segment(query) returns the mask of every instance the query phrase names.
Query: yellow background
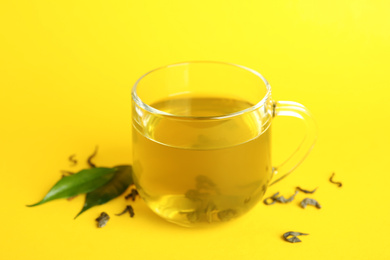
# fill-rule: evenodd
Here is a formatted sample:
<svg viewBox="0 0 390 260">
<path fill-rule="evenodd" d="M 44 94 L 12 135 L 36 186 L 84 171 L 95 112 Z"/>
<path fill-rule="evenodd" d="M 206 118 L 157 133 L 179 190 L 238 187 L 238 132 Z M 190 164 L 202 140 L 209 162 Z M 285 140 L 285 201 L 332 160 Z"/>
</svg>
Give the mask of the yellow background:
<svg viewBox="0 0 390 260">
<path fill-rule="evenodd" d="M 0 5 L 0 187 L 0 259 L 334 259 L 390 259 L 389 156 L 389 115 L 390 5 L 388 1 L 363 0 L 347 1 L 281 1 L 237 0 L 113 1 L 23 1 L 1 0 Z M 306 105 L 315 116 L 319 129 L 319 139 L 313 151 L 302 165 L 286 180 L 268 189 L 267 197 L 278 191 L 287 196 L 299 185 L 308 189 L 320 187 L 313 196 L 324 206 L 319 210 L 313 207 L 302 210 L 297 203 L 306 196 L 300 193 L 291 204 L 267 206 L 261 203 L 245 216 L 229 224 L 208 229 L 185 229 L 159 219 L 140 201 L 133 203 L 136 214 L 132 220 L 128 216 L 114 217 L 126 206 L 123 196 L 105 205 L 93 208 L 74 220 L 83 203 L 82 195 L 72 201 L 58 200 L 31 209 L 24 205 L 37 202 L 60 177 L 60 170 L 77 170 L 69 166 L 68 156 L 75 153 L 80 163 L 77 169 L 86 168 L 85 160 L 97 144 L 100 149 L 95 161 L 99 165 L 111 166 L 131 162 L 131 133 L 130 92 L 132 84 L 144 73 L 158 66 L 188 60 L 212 60 L 236 63 L 260 71 L 272 85 L 274 100 L 293 100 Z M 282 118 L 274 122 L 274 158 L 276 164 L 288 156 L 302 135 L 299 122 Z M 291 244 L 282 240 L 281 235 L 289 230 L 309 233 L 300 244 Z M 113 216 L 107 226 L 101 229 L 96 228 L 94 220 L 102 210 Z M 333 170 L 337 173 L 335 179 L 344 182 L 341 189 L 327 181 Z"/>
</svg>

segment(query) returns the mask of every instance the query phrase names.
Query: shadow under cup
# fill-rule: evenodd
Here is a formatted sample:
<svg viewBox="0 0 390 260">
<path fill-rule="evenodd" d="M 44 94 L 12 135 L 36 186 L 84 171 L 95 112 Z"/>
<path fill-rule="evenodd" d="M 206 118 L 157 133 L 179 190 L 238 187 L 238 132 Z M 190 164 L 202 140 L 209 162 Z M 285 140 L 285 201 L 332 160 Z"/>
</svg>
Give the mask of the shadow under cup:
<svg viewBox="0 0 390 260">
<path fill-rule="evenodd" d="M 139 78 L 132 91 L 133 125 L 133 159 L 134 181 L 141 196 L 151 209 L 166 220 L 185 226 L 191 226 L 217 222 L 224 222 L 239 217 L 255 206 L 264 194 L 272 177 L 271 152 L 271 122 L 273 115 L 273 105 L 270 86 L 260 74 L 250 69 L 232 64 L 213 62 L 191 62 L 167 66 L 152 71 Z"/>
</svg>

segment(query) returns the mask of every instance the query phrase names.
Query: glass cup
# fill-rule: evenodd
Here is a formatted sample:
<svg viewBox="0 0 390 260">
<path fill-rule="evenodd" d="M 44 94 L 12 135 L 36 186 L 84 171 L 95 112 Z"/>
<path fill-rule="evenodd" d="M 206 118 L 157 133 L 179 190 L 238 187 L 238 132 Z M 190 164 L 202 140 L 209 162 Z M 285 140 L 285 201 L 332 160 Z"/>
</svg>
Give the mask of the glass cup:
<svg viewBox="0 0 390 260">
<path fill-rule="evenodd" d="M 218 62 L 186 62 L 162 67 L 148 72 L 137 81 L 132 90 L 133 160 L 134 181 L 141 197 L 152 210 L 166 220 L 184 226 L 195 226 L 232 220 L 244 214 L 256 205 L 263 196 L 268 186 L 282 179 L 292 172 L 303 160 L 313 146 L 316 138 L 316 126 L 309 112 L 303 105 L 288 101 L 274 101 L 271 97 L 271 87 L 263 76 L 251 69 L 233 64 Z M 275 116 L 292 116 L 303 120 L 307 127 L 306 136 L 294 154 L 280 166 L 273 167 L 271 161 L 271 131 L 272 121 Z"/>
</svg>

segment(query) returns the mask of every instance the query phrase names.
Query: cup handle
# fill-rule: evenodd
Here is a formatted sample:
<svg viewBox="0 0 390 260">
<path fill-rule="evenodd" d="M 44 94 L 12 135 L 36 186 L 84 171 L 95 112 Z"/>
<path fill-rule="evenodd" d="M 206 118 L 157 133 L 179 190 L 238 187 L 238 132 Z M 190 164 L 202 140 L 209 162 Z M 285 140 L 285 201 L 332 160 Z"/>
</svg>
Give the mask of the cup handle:
<svg viewBox="0 0 390 260">
<path fill-rule="evenodd" d="M 315 122 L 312 116 L 306 107 L 296 102 L 288 101 L 274 101 L 273 106 L 273 117 L 278 116 L 290 116 L 298 118 L 304 121 L 306 126 L 306 134 L 301 143 L 298 147 L 296 151 L 285 161 L 277 167 L 273 167 L 273 176 L 278 178 L 271 182 L 270 186 L 278 182 L 283 179 L 287 176 L 295 169 L 300 165 L 312 149 L 314 145 L 317 138 L 317 127 Z"/>
</svg>

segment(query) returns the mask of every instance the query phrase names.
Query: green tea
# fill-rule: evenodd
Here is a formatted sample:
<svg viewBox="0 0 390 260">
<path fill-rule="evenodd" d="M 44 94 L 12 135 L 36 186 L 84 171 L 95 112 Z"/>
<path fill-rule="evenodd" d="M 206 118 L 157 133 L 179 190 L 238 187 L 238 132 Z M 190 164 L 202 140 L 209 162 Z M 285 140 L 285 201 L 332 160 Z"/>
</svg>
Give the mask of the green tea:
<svg viewBox="0 0 390 260">
<path fill-rule="evenodd" d="M 270 119 L 266 122 L 264 116 L 258 111 L 252 111 L 231 116 L 223 116 L 238 112 L 253 106 L 251 104 L 240 100 L 215 98 L 187 97 L 174 97 L 152 104 L 152 107 L 169 114 L 181 115 L 180 119 L 174 117 L 149 114 L 142 119 L 143 126 L 135 120 L 133 123 L 134 177 L 137 188 L 141 196 L 151 209 L 169 221 L 186 226 L 190 226 L 201 223 L 227 221 L 243 214 L 253 207 L 262 197 L 272 176 L 272 171 L 270 153 Z"/>
</svg>

